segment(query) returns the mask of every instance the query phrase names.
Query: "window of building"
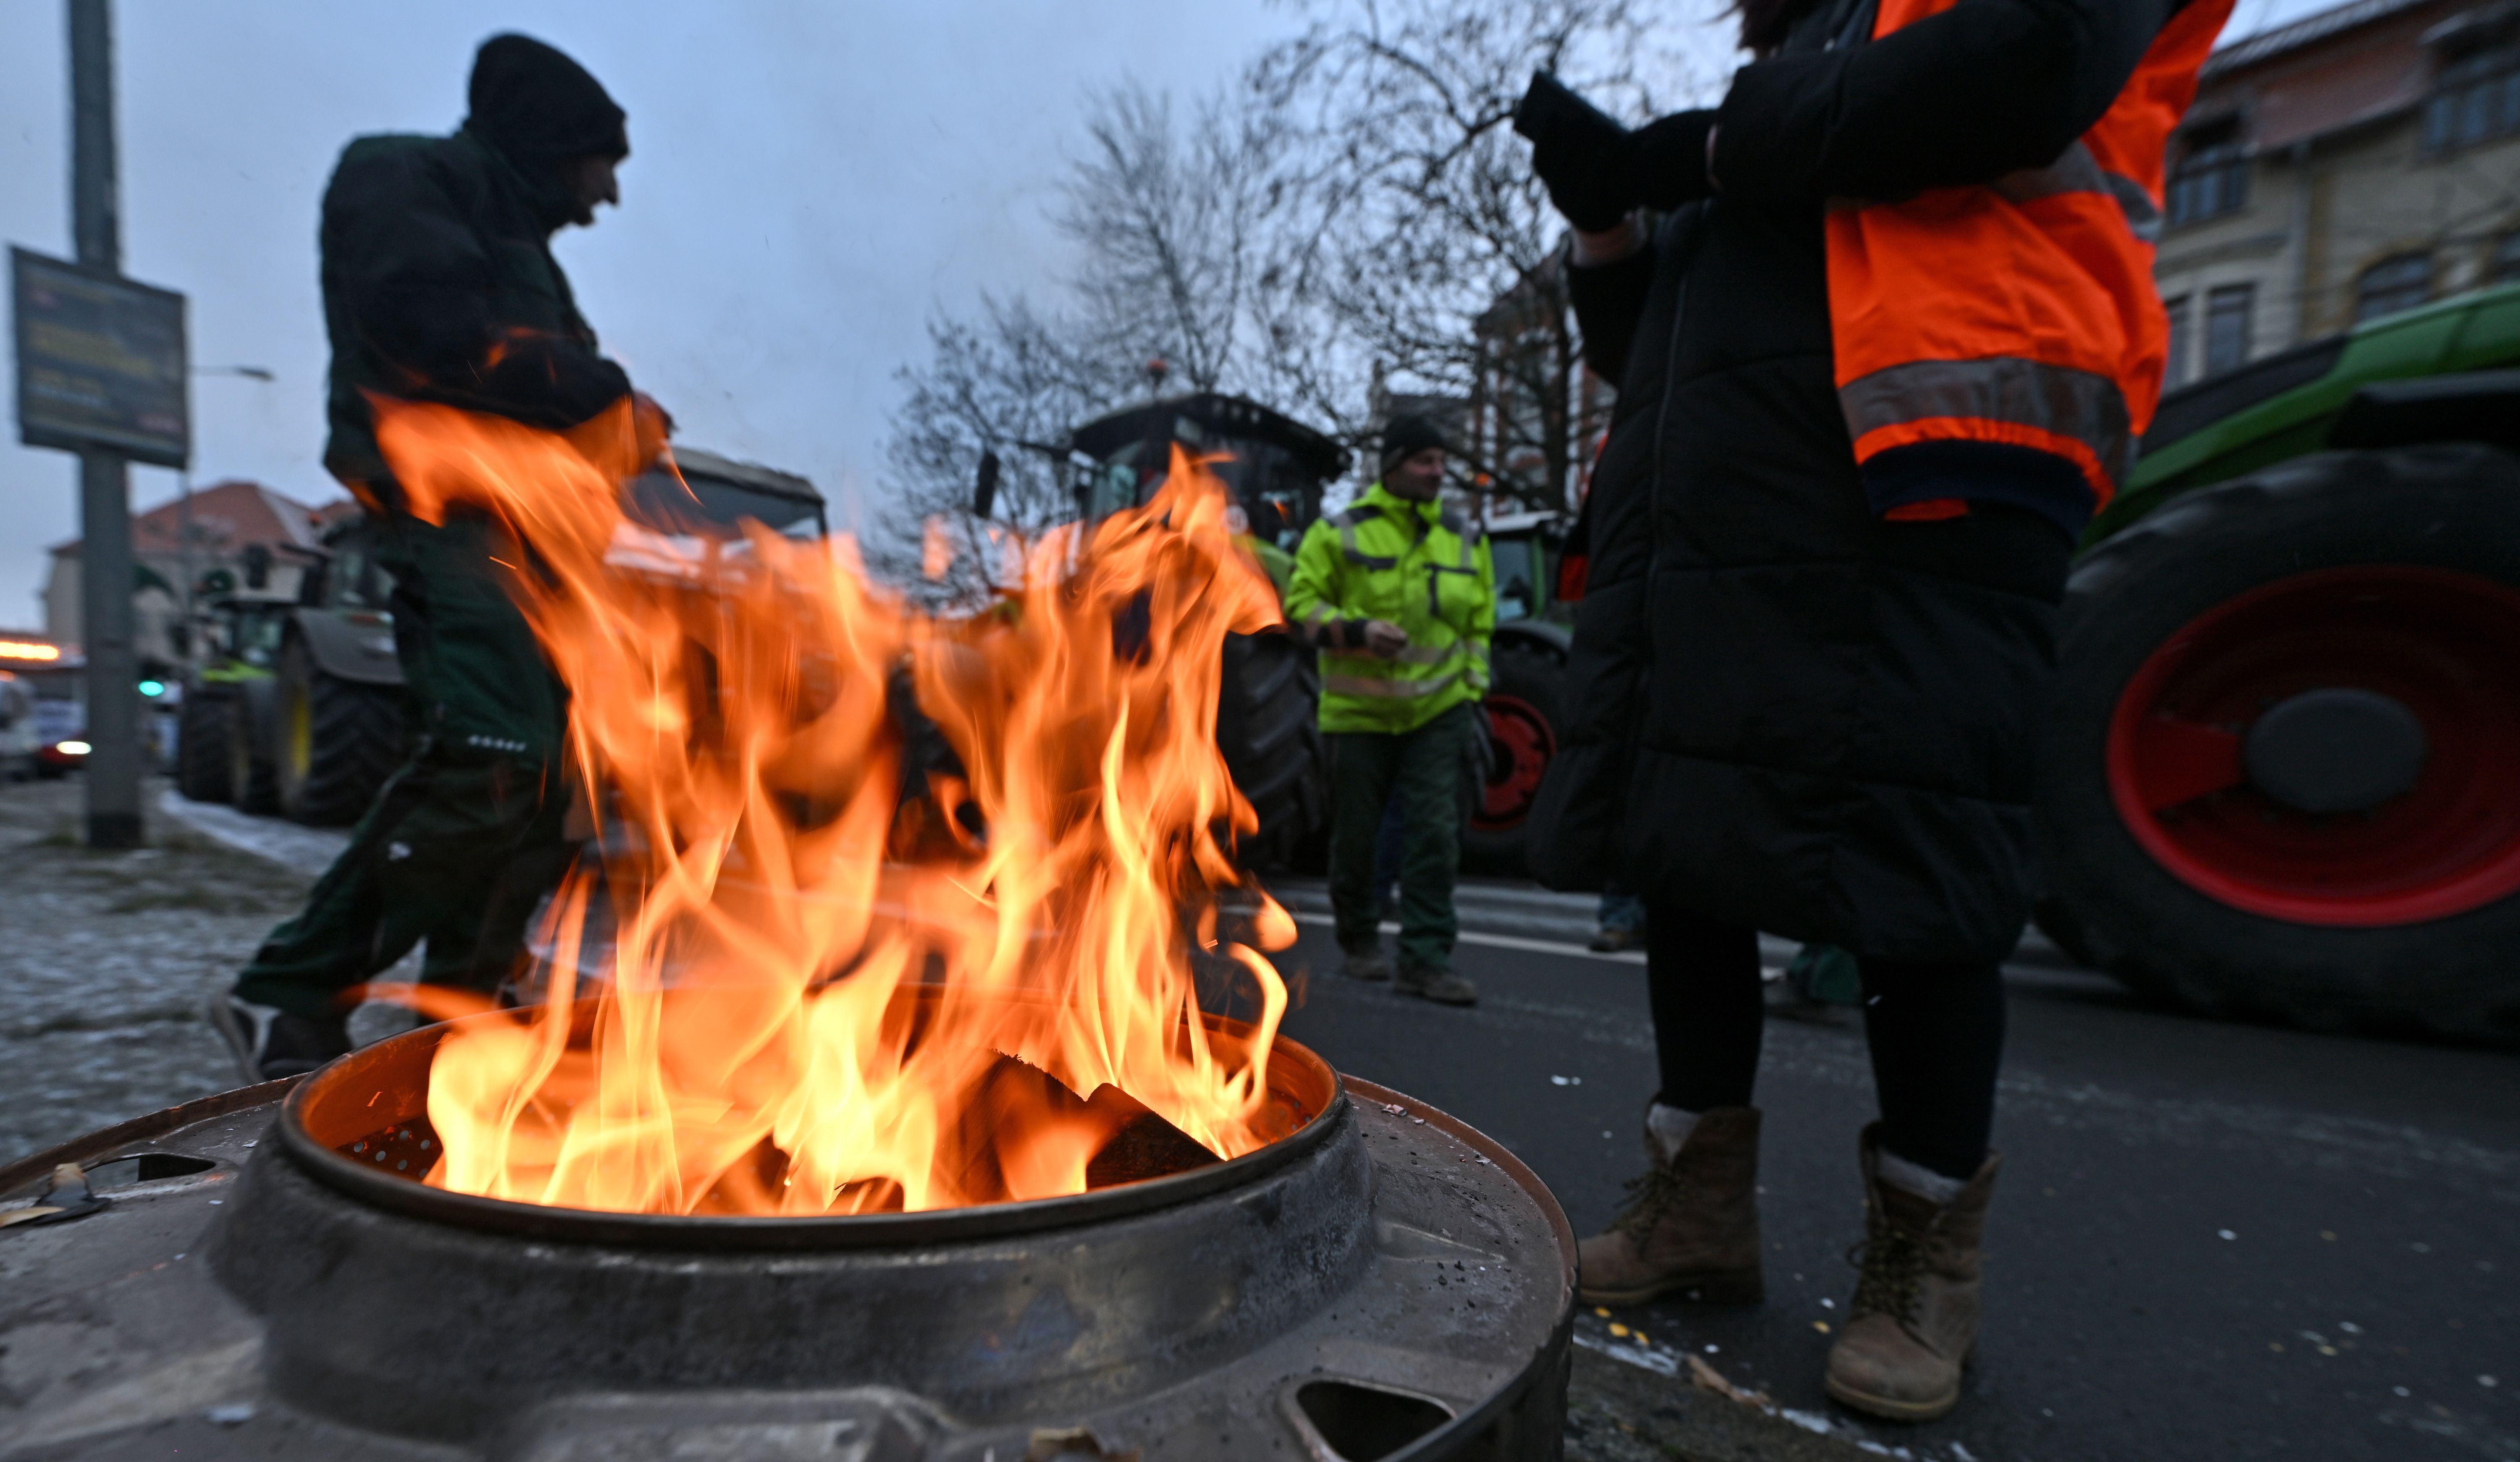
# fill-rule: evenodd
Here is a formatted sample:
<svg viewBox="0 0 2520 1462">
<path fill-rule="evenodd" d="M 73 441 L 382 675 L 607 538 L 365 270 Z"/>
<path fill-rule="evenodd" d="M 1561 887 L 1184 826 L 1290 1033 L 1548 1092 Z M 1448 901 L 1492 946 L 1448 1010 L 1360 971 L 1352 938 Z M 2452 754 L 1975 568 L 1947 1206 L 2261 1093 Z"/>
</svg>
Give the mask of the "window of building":
<svg viewBox="0 0 2520 1462">
<path fill-rule="evenodd" d="M 2365 269 L 2358 280 L 2356 317 L 2357 324 L 2425 303 L 2431 297 L 2432 260 L 2428 253 L 2406 253 L 2387 258 Z"/>
<path fill-rule="evenodd" d="M 2168 182 L 2168 222 L 2174 226 L 2203 220 L 2242 208 L 2247 200 L 2249 161 L 2239 134 L 2239 119 L 2234 115 L 2188 129 L 2180 139 L 2184 147 Z"/>
<path fill-rule="evenodd" d="M 2504 235 L 2498 243 L 2490 266 L 2490 279 L 2496 283 L 2505 283 L 2520 279 L 2520 231 Z"/>
<path fill-rule="evenodd" d="M 2436 79 L 2435 90 L 2424 111 L 2424 143 L 2427 148 L 2439 150 L 2462 147 L 2520 131 L 2520 49 L 2504 48 L 2472 55 L 2444 66 Z"/>
<path fill-rule="evenodd" d="M 2213 288 L 2207 295 L 2204 330 L 2204 375 L 2211 377 L 2237 369 L 2249 360 L 2255 287 L 2253 283 Z"/>
<path fill-rule="evenodd" d="M 2183 294 L 2164 302 L 2169 324 L 2166 372 L 2164 383 L 2165 389 L 2176 389 L 2191 380 L 2192 340 L 2191 304 L 2189 296 Z"/>
</svg>

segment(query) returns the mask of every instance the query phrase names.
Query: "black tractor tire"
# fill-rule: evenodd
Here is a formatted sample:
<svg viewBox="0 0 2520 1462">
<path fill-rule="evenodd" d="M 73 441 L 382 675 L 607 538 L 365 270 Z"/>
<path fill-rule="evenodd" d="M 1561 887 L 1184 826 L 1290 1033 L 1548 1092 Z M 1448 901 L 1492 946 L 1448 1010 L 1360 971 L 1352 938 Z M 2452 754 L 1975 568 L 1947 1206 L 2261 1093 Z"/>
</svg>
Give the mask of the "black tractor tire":
<svg viewBox="0 0 2520 1462">
<path fill-rule="evenodd" d="M 254 815 L 272 815 L 279 811 L 276 769 L 273 752 L 272 684 L 267 678 L 241 683 L 225 699 L 228 716 L 227 749 L 229 791 L 238 810 Z"/>
<path fill-rule="evenodd" d="M 1282 867 L 1293 863 L 1328 820 L 1327 759 L 1319 725 L 1319 683 L 1315 652 L 1290 634 L 1275 631 L 1254 635 L 1226 636 L 1216 729 L 1216 742 L 1237 786 L 1258 817 L 1259 830 L 1241 841 L 1238 856 L 1251 867 Z"/>
<path fill-rule="evenodd" d="M 409 730 L 402 687 L 351 681 L 321 670 L 303 640 L 292 637 L 283 643 L 275 674 L 274 722 L 277 787 L 281 813 L 292 820 L 318 826 L 347 824 L 364 814 L 385 781 L 407 759 Z"/>
<path fill-rule="evenodd" d="M 2313 454 L 2178 500 L 2090 552 L 2074 570 L 2065 598 L 2059 686 L 2033 813 L 2046 886 L 2037 923 L 2062 950 L 2138 989 L 2201 1009 L 2280 1018 L 2315 1029 L 2406 1028 L 2498 1043 L 2520 1037 L 2520 802 L 2506 769 L 2520 761 L 2520 673 L 2507 665 L 2520 635 L 2520 457 L 2478 444 L 2439 444 L 2391 451 Z M 2339 731 L 2279 740 L 2272 711 L 2315 696 L 2358 695 L 2411 711 L 2422 734 L 2378 743 L 2405 772 L 2324 811 L 2315 809 L 2320 786 L 2354 786 L 2362 743 Z M 2289 781 L 2276 754 L 2312 752 L 2331 783 Z"/>
<path fill-rule="evenodd" d="M 1548 764 L 1554 757 L 1563 721 L 1566 666 L 1561 653 L 1518 640 L 1508 640 L 1493 646 L 1491 690 L 1484 704 L 1488 729 L 1488 749 L 1483 785 L 1472 785 L 1462 843 L 1464 868 L 1506 876 L 1524 876 L 1528 814 Z"/>
<path fill-rule="evenodd" d="M 234 698 L 223 687 L 195 686 L 186 693 L 178 717 L 176 786 L 180 796 L 198 803 L 224 804 L 232 801 L 230 738 L 235 714 L 229 702 Z"/>
</svg>

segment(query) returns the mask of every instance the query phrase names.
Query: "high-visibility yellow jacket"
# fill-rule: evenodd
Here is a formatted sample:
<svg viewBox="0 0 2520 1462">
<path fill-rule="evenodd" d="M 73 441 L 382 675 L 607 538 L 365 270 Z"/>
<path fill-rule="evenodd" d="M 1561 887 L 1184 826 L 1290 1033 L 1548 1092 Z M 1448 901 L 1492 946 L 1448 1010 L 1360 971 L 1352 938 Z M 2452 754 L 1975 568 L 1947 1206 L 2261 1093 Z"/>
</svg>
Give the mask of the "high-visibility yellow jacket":
<svg viewBox="0 0 2520 1462">
<path fill-rule="evenodd" d="M 1490 682 L 1489 653 L 1495 619 L 1494 572 L 1489 542 L 1457 513 L 1433 504 L 1397 499 L 1376 482 L 1346 510 L 1315 521 L 1300 545 L 1285 603 L 1286 616 L 1323 647 L 1320 723 L 1324 731 L 1402 733 L 1416 729 L 1457 704 L 1484 697 Z M 1362 624 L 1377 619 L 1395 624 L 1409 636 L 1409 646 L 1398 658 L 1384 659 L 1363 649 Z"/>
</svg>

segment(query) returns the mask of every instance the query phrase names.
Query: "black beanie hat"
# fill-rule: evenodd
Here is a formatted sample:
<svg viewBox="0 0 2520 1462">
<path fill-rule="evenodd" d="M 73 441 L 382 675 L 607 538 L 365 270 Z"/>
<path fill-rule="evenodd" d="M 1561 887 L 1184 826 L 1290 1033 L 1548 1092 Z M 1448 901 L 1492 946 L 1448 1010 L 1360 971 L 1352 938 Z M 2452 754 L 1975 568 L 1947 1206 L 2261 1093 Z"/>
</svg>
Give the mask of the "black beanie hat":
<svg viewBox="0 0 2520 1462">
<path fill-rule="evenodd" d="M 578 158 L 599 155 L 617 160 L 628 155 L 624 112 L 591 74 L 562 51 L 528 37 L 511 33 L 494 36 L 479 46 L 467 93 L 470 111 L 463 128 L 495 148 L 522 171 L 541 174 Z"/>
<path fill-rule="evenodd" d="M 1379 458 L 1382 469 L 1386 472 L 1403 461 L 1418 452 L 1432 448 L 1450 451 L 1449 445 L 1431 421 L 1421 415 L 1402 414 L 1388 420 L 1381 432 Z"/>
</svg>

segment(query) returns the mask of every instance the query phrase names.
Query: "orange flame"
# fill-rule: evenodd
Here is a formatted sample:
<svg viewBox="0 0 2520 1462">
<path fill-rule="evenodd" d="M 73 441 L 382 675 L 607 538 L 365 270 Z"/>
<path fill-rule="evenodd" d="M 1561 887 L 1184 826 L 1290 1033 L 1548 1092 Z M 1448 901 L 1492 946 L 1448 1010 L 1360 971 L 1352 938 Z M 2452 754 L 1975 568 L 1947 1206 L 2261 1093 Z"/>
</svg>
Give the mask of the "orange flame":
<svg viewBox="0 0 2520 1462">
<path fill-rule="evenodd" d="M 1255 949 L 1217 937 L 1217 891 L 1242 882 L 1221 838 L 1256 826 L 1212 741 L 1222 637 L 1278 621 L 1275 594 L 1228 532 L 1226 494 L 1187 460 L 1148 507 L 1034 545 L 1024 585 L 989 615 L 963 623 L 920 616 L 856 573 L 848 544 L 796 543 L 758 530 L 717 552 L 642 529 L 622 514 L 620 486 L 639 459 L 627 407 L 563 436 L 434 405 L 380 403 L 379 438 L 415 513 L 437 522 L 455 506 L 490 513 L 523 550 L 510 585 L 570 694 L 569 757 L 596 798 L 604 854 L 583 859 L 553 900 L 541 1004 L 452 1028 L 432 1066 L 428 1112 L 445 1145 L 430 1184 L 499 1198 L 602 1210 L 807 1215 L 935 1208 L 1081 1192 L 1096 1154 L 1141 1108 L 1098 1093 L 1110 1086 L 1228 1159 L 1282 1135 L 1291 1124 L 1265 1078 L 1285 990 Z M 1201 945 L 1240 966 L 1262 1006 L 1246 1041 L 1201 1024 L 1191 958 Z M 906 756 L 899 707 L 912 689 L 961 765 Z M 1252 937 L 1271 950 L 1292 943 L 1292 921 L 1263 893 Z M 590 1000 L 575 975 L 585 957 L 608 968 Z M 595 916 L 609 908 L 615 943 L 605 953 Z"/>
</svg>

